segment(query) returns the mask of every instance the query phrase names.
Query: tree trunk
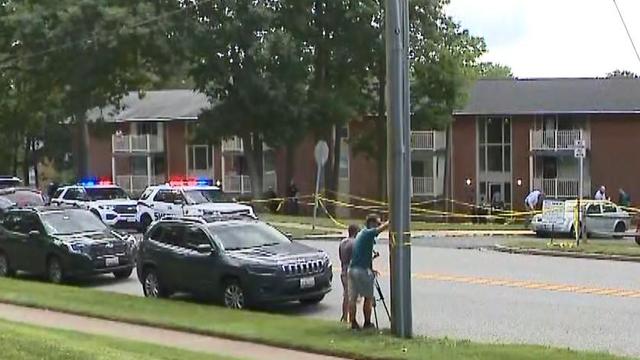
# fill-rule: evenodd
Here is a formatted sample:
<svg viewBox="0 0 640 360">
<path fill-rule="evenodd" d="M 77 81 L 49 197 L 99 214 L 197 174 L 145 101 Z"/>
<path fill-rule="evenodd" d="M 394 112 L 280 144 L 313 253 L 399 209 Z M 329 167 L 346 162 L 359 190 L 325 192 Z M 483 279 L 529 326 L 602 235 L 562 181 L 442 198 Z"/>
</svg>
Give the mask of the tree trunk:
<svg viewBox="0 0 640 360">
<path fill-rule="evenodd" d="M 288 144 L 286 147 L 285 170 L 285 186 L 284 196 L 287 196 L 287 189 L 293 178 L 295 170 L 295 150 L 296 144 Z"/>
<path fill-rule="evenodd" d="M 75 116 L 79 138 L 75 156 L 76 162 L 76 174 L 79 179 L 85 178 L 89 176 L 90 161 L 89 156 L 89 129 L 85 114 L 82 113 Z"/>
<path fill-rule="evenodd" d="M 340 136 L 341 130 L 338 126 L 333 126 L 333 155 L 329 166 L 328 167 L 330 170 L 329 180 L 327 188 L 330 190 L 327 194 L 327 198 L 334 200 L 337 200 L 337 193 L 339 189 L 340 173 L 341 144 L 342 140 Z M 333 204 L 327 204 L 327 209 L 334 217 L 336 213 L 336 206 Z"/>
<path fill-rule="evenodd" d="M 31 143 L 31 139 L 27 137 L 25 137 L 24 144 L 24 148 L 22 165 L 23 177 L 24 185 L 26 186 L 30 186 L 29 171 L 29 170 L 31 164 L 30 157 Z"/>
<path fill-rule="evenodd" d="M 36 145 L 36 141 L 34 138 L 31 142 L 31 149 L 32 165 L 34 170 L 35 188 L 39 188 L 40 184 L 39 180 L 38 163 L 39 158 L 38 160 Z"/>
<path fill-rule="evenodd" d="M 263 188 L 263 163 L 262 159 L 263 149 L 262 142 L 260 136 L 252 134 L 250 135 L 242 136 L 244 147 L 244 153 L 247 161 L 247 165 L 249 172 L 252 195 L 254 199 L 261 199 L 264 193 Z"/>
<path fill-rule="evenodd" d="M 13 176 L 17 176 L 18 172 L 18 156 L 20 148 L 20 144 L 19 142 L 14 140 L 13 142 L 12 161 L 12 174 Z M 19 138 L 19 136 L 16 137 Z"/>
</svg>

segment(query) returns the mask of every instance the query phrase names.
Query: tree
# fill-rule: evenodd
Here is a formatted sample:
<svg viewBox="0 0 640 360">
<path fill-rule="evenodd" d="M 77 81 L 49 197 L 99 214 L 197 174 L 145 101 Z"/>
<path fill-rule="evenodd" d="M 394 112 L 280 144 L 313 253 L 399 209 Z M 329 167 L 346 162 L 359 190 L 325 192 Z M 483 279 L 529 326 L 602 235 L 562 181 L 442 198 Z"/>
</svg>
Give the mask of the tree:
<svg viewBox="0 0 640 360">
<path fill-rule="evenodd" d="M 307 100 L 307 81 L 309 74 L 308 58 L 304 49 L 285 29 L 280 15 L 281 3 L 272 1 L 252 1 L 246 0 L 232 1 L 217 0 L 199 7 L 195 17 L 196 31 L 189 47 L 193 60 L 191 72 L 198 90 L 206 94 L 212 107 L 203 112 L 199 136 L 215 141 L 237 136 L 242 138 L 254 197 L 261 197 L 263 193 L 262 179 L 263 171 L 263 143 L 276 147 L 296 142 L 305 131 L 305 104 Z"/>
<path fill-rule="evenodd" d="M 631 71 L 627 70 L 621 70 L 617 69 L 612 72 L 608 73 L 606 77 L 610 79 L 615 78 L 632 78 L 636 79 L 640 77 L 635 73 Z"/>
<path fill-rule="evenodd" d="M 10 6 L 12 13 L 0 20 L 8 43 L 14 45 L 4 63 L 21 64 L 20 71 L 29 73 L 24 75 L 37 80 L 45 90 L 55 92 L 64 117 L 72 120 L 77 126 L 77 135 L 80 140 L 75 153 L 78 160 L 77 173 L 79 177 L 89 175 L 87 111 L 93 108 L 118 104 L 121 98 L 130 91 L 147 87 L 164 75 L 171 66 L 176 49 L 180 46 L 177 35 L 180 22 L 162 21 L 179 14 L 178 10 L 186 9 L 186 5 L 179 1 L 73 0 L 62 0 L 53 2 L 13 1 Z"/>
<path fill-rule="evenodd" d="M 508 66 L 496 63 L 488 62 L 480 62 L 477 67 L 477 73 L 479 78 L 486 79 L 510 79 L 514 77 L 511 68 Z"/>
</svg>

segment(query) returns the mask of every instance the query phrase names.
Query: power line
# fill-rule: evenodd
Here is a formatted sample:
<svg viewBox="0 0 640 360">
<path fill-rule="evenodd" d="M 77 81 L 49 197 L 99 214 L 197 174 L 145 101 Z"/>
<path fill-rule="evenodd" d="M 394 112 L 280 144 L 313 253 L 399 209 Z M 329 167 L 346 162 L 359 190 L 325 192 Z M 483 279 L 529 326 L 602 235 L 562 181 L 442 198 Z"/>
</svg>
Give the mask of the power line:
<svg viewBox="0 0 640 360">
<path fill-rule="evenodd" d="M 29 59 L 45 55 L 49 53 L 64 49 L 77 44 L 80 44 L 99 39 L 107 40 L 113 37 L 115 35 L 108 35 L 108 34 L 102 37 L 94 35 L 78 41 L 72 42 L 68 42 L 62 45 L 56 47 L 52 47 L 41 51 L 28 54 L 18 55 L 0 60 L 0 64 L 5 64 L 9 63 L 11 65 L 5 65 L 0 67 L 0 71 L 15 65 L 15 61 Z M 205 4 L 214 0 L 202 0 L 198 2 L 194 0 L 187 5 L 179 9 L 165 13 L 161 15 L 147 19 L 143 21 L 134 24 L 128 27 L 130 29 L 134 29 L 159 21 L 184 11 L 195 6 Z"/>
<path fill-rule="evenodd" d="M 621 21 L 624 27 L 628 37 L 630 41 L 636 56 L 639 62 L 640 62 L 640 55 L 636 47 L 632 37 L 626 23 L 619 7 L 616 0 L 612 0 L 616 8 L 619 15 Z"/>
</svg>

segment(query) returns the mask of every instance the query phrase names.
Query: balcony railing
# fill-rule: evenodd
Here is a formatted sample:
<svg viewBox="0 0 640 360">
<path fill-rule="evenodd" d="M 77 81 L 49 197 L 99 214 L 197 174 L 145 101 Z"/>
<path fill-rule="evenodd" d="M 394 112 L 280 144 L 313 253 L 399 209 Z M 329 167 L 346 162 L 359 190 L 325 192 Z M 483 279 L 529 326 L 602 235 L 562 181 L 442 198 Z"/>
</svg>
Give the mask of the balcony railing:
<svg viewBox="0 0 640 360">
<path fill-rule="evenodd" d="M 226 139 L 222 141 L 222 151 L 225 152 L 243 152 L 243 143 L 241 138 L 237 137 L 234 137 L 230 139 Z"/>
<path fill-rule="evenodd" d="M 412 196 L 435 196 L 435 187 L 434 178 L 428 177 L 412 177 Z"/>
<path fill-rule="evenodd" d="M 546 197 L 551 198 L 577 198 L 579 191 L 579 179 L 557 179 L 559 178 L 548 179 L 534 178 L 534 187 L 543 191 Z"/>
<path fill-rule="evenodd" d="M 433 151 L 445 149 L 445 133 L 440 131 L 411 131 L 411 150 Z"/>
<path fill-rule="evenodd" d="M 247 194 L 251 193 L 251 183 L 249 175 L 227 175 L 224 177 L 223 188 L 224 192 L 228 193 L 239 194 Z"/>
<path fill-rule="evenodd" d="M 141 194 L 145 190 L 147 186 L 161 184 L 167 181 L 164 175 L 154 175 L 150 176 L 144 175 L 117 175 L 115 179 L 117 184 L 129 193 L 136 195 Z"/>
<path fill-rule="evenodd" d="M 114 153 L 155 153 L 164 151 L 164 145 L 161 137 L 154 135 L 112 135 L 112 148 Z"/>
<path fill-rule="evenodd" d="M 575 140 L 584 140 L 588 149 L 589 145 L 589 139 L 588 132 L 578 129 L 574 130 L 530 130 L 530 150 L 545 150 L 549 151 L 571 150 L 575 149 Z"/>
</svg>

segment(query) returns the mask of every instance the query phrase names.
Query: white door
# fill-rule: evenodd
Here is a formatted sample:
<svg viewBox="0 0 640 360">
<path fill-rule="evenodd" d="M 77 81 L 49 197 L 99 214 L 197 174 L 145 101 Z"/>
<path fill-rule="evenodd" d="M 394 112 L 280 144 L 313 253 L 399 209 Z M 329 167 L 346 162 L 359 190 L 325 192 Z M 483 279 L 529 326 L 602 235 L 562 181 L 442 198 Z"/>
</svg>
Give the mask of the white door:
<svg viewBox="0 0 640 360">
<path fill-rule="evenodd" d="M 154 210 L 161 216 L 183 216 L 183 207 L 182 203 L 178 203 L 179 199 L 183 199 L 181 195 L 177 190 L 168 189 L 164 189 L 158 191 L 153 200 L 154 204 Z"/>
</svg>

